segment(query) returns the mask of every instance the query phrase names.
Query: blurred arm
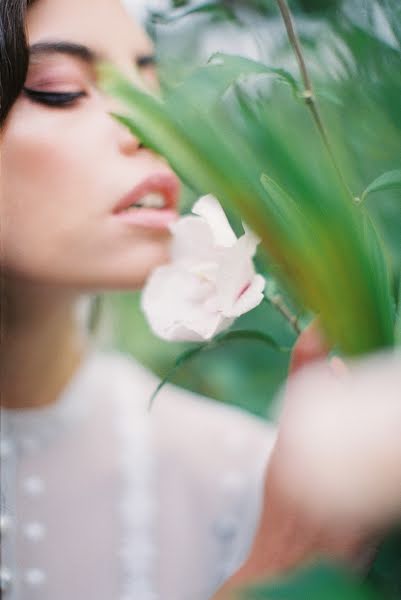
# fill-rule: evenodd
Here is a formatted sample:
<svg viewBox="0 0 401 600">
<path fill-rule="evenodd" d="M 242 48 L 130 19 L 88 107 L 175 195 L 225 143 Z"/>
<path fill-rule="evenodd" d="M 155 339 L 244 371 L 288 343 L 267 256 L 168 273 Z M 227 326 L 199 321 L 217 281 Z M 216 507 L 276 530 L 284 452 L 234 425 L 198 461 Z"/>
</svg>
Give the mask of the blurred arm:
<svg viewBox="0 0 401 600">
<path fill-rule="evenodd" d="M 351 560 L 356 557 L 371 536 L 401 514 L 401 356 L 387 356 L 366 360 L 349 369 L 337 363 L 334 370 L 324 361 L 297 372 L 299 369 L 325 353 L 324 345 L 320 343 L 316 326 L 312 326 L 299 339 L 293 353 L 290 378 L 278 437 L 265 479 L 263 508 L 259 525 L 249 556 L 243 565 L 226 583 L 212 600 L 227 600 L 235 597 L 235 590 L 278 575 L 319 555 L 341 560 Z"/>
</svg>

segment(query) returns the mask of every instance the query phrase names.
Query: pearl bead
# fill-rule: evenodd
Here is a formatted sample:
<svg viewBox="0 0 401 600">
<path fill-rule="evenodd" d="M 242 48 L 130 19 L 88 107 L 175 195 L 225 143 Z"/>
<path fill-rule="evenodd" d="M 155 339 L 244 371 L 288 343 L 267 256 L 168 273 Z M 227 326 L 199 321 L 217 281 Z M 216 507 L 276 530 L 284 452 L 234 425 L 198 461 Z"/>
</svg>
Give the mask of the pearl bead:
<svg viewBox="0 0 401 600">
<path fill-rule="evenodd" d="M 1 592 L 6 592 L 10 590 L 12 582 L 12 576 L 10 570 L 5 567 L 1 567 L 0 570 L 0 588 Z"/>
<path fill-rule="evenodd" d="M 236 471 L 230 471 L 223 475 L 222 482 L 222 487 L 224 491 L 229 494 L 233 494 L 234 495 L 239 493 L 243 490 L 245 485 L 245 481 L 243 475 Z"/>
<path fill-rule="evenodd" d="M 214 526 L 214 531 L 218 538 L 220 538 L 223 542 L 227 542 L 235 536 L 237 527 L 237 520 L 233 517 L 226 515 L 217 521 Z"/>
<path fill-rule="evenodd" d="M 37 451 L 39 449 L 40 445 L 40 444 L 38 440 L 32 437 L 22 437 L 19 442 L 22 449 L 23 450 L 28 453 Z"/>
<path fill-rule="evenodd" d="M 12 445 L 9 439 L 1 439 L 0 442 L 0 454 L 1 458 L 6 458 L 11 455 L 12 449 Z"/>
<path fill-rule="evenodd" d="M 26 583 L 32 586 L 38 586 L 42 585 L 45 581 L 46 580 L 46 576 L 44 572 L 40 569 L 36 568 L 31 568 L 27 570 L 26 570 L 24 575 L 24 579 Z"/>
<path fill-rule="evenodd" d="M 38 496 L 42 494 L 44 490 L 44 482 L 40 477 L 36 476 L 29 476 L 23 480 L 22 485 L 24 490 L 28 495 L 33 496 Z"/>
<path fill-rule="evenodd" d="M 33 522 L 26 524 L 23 531 L 26 538 L 31 541 L 35 542 L 39 541 L 43 539 L 45 534 L 45 527 L 42 523 L 38 522 Z"/>
<path fill-rule="evenodd" d="M 12 520 L 9 515 L 5 514 L 1 514 L 0 517 L 0 533 L 2 537 L 6 532 L 10 530 L 12 524 Z"/>
</svg>

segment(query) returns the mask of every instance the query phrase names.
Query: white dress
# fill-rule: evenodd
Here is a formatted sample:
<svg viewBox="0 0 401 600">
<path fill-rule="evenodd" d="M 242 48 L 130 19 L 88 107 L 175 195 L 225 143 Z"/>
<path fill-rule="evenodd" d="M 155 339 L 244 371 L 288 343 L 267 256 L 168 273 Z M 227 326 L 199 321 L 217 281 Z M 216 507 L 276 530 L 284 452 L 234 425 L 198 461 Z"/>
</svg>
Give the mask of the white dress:
<svg viewBox="0 0 401 600">
<path fill-rule="evenodd" d="M 149 398 L 158 380 L 128 356 L 121 353 L 92 349 L 55 403 L 49 407 L 19 410 L 1 409 L 1 571 L 2 599 L 11 600 L 205 600 L 211 597 L 221 584 L 242 562 L 250 548 L 260 513 L 264 472 L 275 436 L 274 431 L 268 424 L 239 410 L 227 407 L 169 385 L 161 391 L 152 409 L 148 410 Z"/>
</svg>

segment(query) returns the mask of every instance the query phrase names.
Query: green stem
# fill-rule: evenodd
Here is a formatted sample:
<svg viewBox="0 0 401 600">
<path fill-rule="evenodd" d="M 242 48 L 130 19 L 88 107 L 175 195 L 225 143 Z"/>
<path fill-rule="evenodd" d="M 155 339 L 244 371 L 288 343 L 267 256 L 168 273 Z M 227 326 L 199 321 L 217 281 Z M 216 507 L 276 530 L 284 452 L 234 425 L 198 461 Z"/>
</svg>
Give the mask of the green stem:
<svg viewBox="0 0 401 600">
<path fill-rule="evenodd" d="M 401 273 L 400 271 L 399 278 L 398 290 L 397 305 L 396 311 L 395 328 L 395 336 L 396 344 L 397 344 L 401 345 Z"/>
<path fill-rule="evenodd" d="M 281 295 L 277 294 L 270 296 L 271 297 L 264 295 L 264 301 L 275 308 L 288 322 L 298 336 L 302 332 L 298 321 L 298 317 L 291 312 Z"/>
<path fill-rule="evenodd" d="M 187 362 L 193 358 L 202 351 L 206 348 L 211 345 L 211 342 L 200 344 L 200 345 L 194 348 L 189 349 L 180 356 L 178 358 L 175 363 L 159 383 L 157 387 L 150 397 L 148 408 L 149 412 L 152 409 L 154 401 L 159 392 L 164 386 L 168 382 L 170 381 L 172 377 L 182 364 Z"/>
<path fill-rule="evenodd" d="M 177 358 L 175 363 L 164 378 L 160 382 L 151 397 L 149 403 L 149 411 L 152 408 L 155 398 L 164 385 L 168 382 L 175 373 L 179 367 L 196 357 L 201 352 L 218 348 L 227 343 L 238 340 L 252 340 L 265 343 L 270 347 L 281 352 L 289 352 L 290 348 L 284 347 L 278 344 L 269 334 L 258 331 L 248 330 L 235 330 L 233 331 L 223 332 L 212 339 L 186 351 Z"/>
<path fill-rule="evenodd" d="M 303 98 L 312 115 L 334 167 L 346 191 L 353 201 L 353 195 L 342 173 L 335 156 L 317 104 L 312 82 L 307 68 L 299 38 L 295 28 L 294 22 L 288 5 L 286 0 L 276 0 L 286 28 L 288 38 L 293 49 L 296 57 L 304 86 Z"/>
</svg>

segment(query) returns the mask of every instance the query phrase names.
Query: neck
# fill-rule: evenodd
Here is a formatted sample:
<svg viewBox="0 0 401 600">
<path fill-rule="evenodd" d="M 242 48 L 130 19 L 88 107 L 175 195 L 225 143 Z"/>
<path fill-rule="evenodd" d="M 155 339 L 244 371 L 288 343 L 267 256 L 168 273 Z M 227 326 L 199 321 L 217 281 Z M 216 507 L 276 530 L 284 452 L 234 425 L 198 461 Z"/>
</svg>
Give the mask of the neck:
<svg viewBox="0 0 401 600">
<path fill-rule="evenodd" d="M 2 407 L 16 409 L 33 408 L 53 404 L 79 365 L 89 345 L 77 321 L 76 314 L 76 304 L 80 294 L 39 285 L 29 284 L 8 280 L 3 282 L 0 331 L 1 336 L 0 397 Z"/>
</svg>

